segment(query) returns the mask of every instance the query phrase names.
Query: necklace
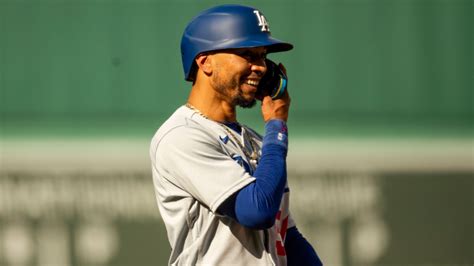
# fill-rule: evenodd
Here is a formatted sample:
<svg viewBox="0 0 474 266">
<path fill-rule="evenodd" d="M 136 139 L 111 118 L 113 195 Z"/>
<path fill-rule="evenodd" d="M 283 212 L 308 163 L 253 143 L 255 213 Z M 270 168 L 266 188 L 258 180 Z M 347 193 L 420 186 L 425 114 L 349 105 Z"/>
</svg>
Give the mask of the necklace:
<svg viewBox="0 0 474 266">
<path fill-rule="evenodd" d="M 252 140 L 248 137 L 247 138 L 252 152 L 250 154 L 244 146 L 245 146 L 245 140 L 244 136 L 246 132 L 244 127 L 241 126 L 241 131 L 242 129 L 241 136 L 241 140 L 239 141 L 237 137 L 232 130 L 232 129 L 227 128 L 229 127 L 223 124 L 220 124 L 228 134 L 229 135 L 230 135 L 234 142 L 238 144 L 239 148 L 240 148 L 247 158 L 251 162 L 256 165 L 258 161 L 258 155 L 255 148 Z"/>
<path fill-rule="evenodd" d="M 201 116 L 208 120 L 212 120 L 209 117 L 205 115 L 199 110 L 195 107 L 189 103 L 186 103 L 185 106 L 192 110 Z"/>
<path fill-rule="evenodd" d="M 229 127 L 222 123 L 218 122 L 217 122 L 226 132 L 232 139 L 234 143 L 236 143 L 240 149 L 251 163 L 252 163 L 257 166 L 258 160 L 258 155 L 256 151 L 256 149 L 252 140 L 248 137 L 247 138 L 250 145 L 250 147 L 252 151 L 250 154 L 245 147 L 245 140 L 244 135 L 247 135 L 244 127 L 239 124 L 239 125 L 241 129 L 241 137 L 240 141 L 239 139 L 232 131 Z M 185 106 L 192 110 L 204 118 L 213 121 L 209 117 L 205 115 L 199 110 L 191 104 L 186 102 Z"/>
</svg>

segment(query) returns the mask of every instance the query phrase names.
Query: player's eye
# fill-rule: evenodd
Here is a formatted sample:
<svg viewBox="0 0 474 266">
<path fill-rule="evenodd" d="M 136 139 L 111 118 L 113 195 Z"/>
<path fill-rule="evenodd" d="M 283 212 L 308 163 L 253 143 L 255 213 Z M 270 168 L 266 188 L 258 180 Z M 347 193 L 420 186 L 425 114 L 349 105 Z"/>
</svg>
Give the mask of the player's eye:
<svg viewBox="0 0 474 266">
<path fill-rule="evenodd" d="M 239 52 L 236 54 L 242 57 L 251 62 L 257 61 L 260 60 L 266 59 L 266 53 L 262 53 L 254 52 L 249 50 L 246 50 Z"/>
</svg>

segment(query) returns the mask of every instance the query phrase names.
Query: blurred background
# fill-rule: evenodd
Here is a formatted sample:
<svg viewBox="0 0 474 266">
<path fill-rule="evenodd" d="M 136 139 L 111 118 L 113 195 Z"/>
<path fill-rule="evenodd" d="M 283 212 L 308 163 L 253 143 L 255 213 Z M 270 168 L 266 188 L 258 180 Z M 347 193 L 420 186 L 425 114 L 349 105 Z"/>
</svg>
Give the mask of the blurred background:
<svg viewBox="0 0 474 266">
<path fill-rule="evenodd" d="M 473 34 L 473 0 L 256 0 L 237 2 L 261 8 L 269 23 L 273 36 L 294 43 L 294 51 L 269 56 L 272 60 L 284 62 L 289 73 L 292 107 L 289 121 L 290 139 L 288 165 L 292 212 L 300 229 L 316 249 L 326 265 L 472 265 L 474 250 Z M 75 265 L 166 265 L 170 249 L 154 196 L 148 152 L 149 142 L 155 131 L 176 108 L 185 102 L 190 86 L 183 78 L 179 46 L 182 32 L 187 22 L 201 10 L 224 2 L 180 0 L 0 0 L 0 265 L 70 266 Z M 260 111 L 256 108 L 239 113 L 240 121 L 263 133 Z"/>
</svg>

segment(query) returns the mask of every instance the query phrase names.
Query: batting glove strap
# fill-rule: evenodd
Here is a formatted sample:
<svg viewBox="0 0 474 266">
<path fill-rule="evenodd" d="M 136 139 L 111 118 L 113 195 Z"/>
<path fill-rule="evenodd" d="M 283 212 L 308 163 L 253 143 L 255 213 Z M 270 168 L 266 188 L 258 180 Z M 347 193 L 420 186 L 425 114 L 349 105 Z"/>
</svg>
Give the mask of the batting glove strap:
<svg viewBox="0 0 474 266">
<path fill-rule="evenodd" d="M 287 149 L 288 147 L 288 129 L 285 121 L 277 119 L 272 119 L 267 122 L 265 126 L 265 135 L 263 139 L 263 146 L 271 144 L 276 144 L 282 146 Z"/>
</svg>

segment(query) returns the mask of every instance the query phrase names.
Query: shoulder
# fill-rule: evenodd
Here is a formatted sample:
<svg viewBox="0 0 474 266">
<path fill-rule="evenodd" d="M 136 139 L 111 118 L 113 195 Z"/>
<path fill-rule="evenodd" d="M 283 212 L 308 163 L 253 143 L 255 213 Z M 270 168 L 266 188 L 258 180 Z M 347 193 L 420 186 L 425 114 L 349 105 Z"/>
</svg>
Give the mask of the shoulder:
<svg viewBox="0 0 474 266">
<path fill-rule="evenodd" d="M 210 127 L 204 123 L 208 121 L 204 121 L 191 110 L 185 107 L 179 107 L 156 132 L 153 137 L 150 148 L 150 153 L 155 154 L 160 150 L 165 152 L 169 149 L 192 149 L 198 146 L 214 146 L 219 145 L 217 138 Z"/>
</svg>

